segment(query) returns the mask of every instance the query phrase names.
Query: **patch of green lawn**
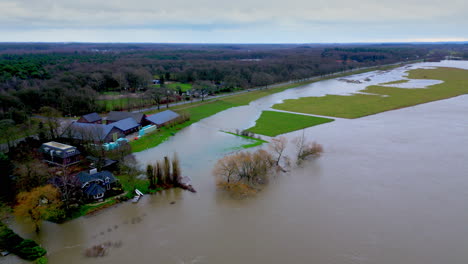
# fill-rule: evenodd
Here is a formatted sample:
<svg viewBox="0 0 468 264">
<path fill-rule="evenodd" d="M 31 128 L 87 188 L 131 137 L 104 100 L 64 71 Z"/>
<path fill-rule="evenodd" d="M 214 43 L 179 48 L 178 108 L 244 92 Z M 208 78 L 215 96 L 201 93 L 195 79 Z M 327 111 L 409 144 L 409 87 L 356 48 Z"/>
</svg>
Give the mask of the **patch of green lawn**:
<svg viewBox="0 0 468 264">
<path fill-rule="evenodd" d="M 190 83 L 172 82 L 170 83 L 165 83 L 164 86 L 171 89 L 176 90 L 178 86 L 179 87 L 180 87 L 182 92 L 185 92 L 191 89 L 192 89 L 192 84 Z M 160 85 L 158 84 L 152 86 L 156 87 L 160 87 Z"/>
<path fill-rule="evenodd" d="M 247 130 L 254 133 L 273 137 L 282 134 L 294 131 L 313 126 L 325 123 L 332 122 L 333 119 L 295 114 L 281 112 L 271 111 L 263 111 L 260 117 L 256 122 L 255 126 L 248 129 Z"/>
<path fill-rule="evenodd" d="M 432 79 L 445 81 L 443 83 L 430 86 L 424 89 L 422 88 L 411 89 L 379 86 L 370 86 L 361 91 L 368 94 L 354 94 L 350 96 L 332 95 L 327 95 L 323 97 L 308 97 L 296 99 L 286 100 L 281 104 L 275 104 L 272 108 L 289 111 L 320 115 L 347 118 L 356 118 L 386 111 L 415 105 L 448 98 L 468 93 L 468 70 L 452 68 L 439 68 L 435 69 L 418 69 L 409 71 L 409 79 Z"/>
</svg>

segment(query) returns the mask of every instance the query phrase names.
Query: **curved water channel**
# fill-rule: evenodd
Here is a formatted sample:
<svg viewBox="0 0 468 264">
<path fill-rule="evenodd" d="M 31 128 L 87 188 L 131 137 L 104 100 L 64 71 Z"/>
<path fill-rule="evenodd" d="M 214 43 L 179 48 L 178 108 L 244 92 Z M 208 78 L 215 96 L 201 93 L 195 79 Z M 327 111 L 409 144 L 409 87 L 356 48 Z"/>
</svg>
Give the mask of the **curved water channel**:
<svg viewBox="0 0 468 264">
<path fill-rule="evenodd" d="M 217 191 L 211 171 L 217 159 L 247 142 L 243 139 L 219 131 L 243 129 L 253 126 L 262 111 L 285 99 L 330 94 L 350 94 L 370 85 L 400 80 L 406 70 L 419 67 L 442 66 L 468 68 L 468 62 L 421 63 L 385 72 L 373 72 L 351 76 L 345 79 L 362 80 L 361 84 L 332 80 L 323 81 L 292 89 L 260 99 L 247 106 L 232 108 L 205 119 L 183 130 L 158 147 L 136 154 L 137 160 L 143 165 L 176 151 L 181 159 L 183 175 L 189 175 L 198 193 L 194 194 L 178 190 L 171 190 L 152 196 L 145 196 L 138 204 L 124 203 L 93 216 L 80 218 L 61 225 L 45 223 L 41 234 L 37 238 L 26 227 L 16 226 L 18 232 L 37 240 L 48 249 L 50 263 L 260 263 L 412 263 L 467 263 L 468 259 L 468 160 L 468 95 L 351 120 L 338 119 L 334 122 L 306 129 L 306 136 L 322 144 L 325 149 L 324 155 L 278 178 L 254 198 L 242 200 L 232 200 Z M 117 242 L 121 246 L 111 248 L 107 257 L 92 259 L 83 257 L 83 249 L 106 241 Z M 413 88 L 429 84 L 410 81 L 407 85 Z M 290 140 L 302 132 L 294 132 L 286 135 Z"/>
</svg>

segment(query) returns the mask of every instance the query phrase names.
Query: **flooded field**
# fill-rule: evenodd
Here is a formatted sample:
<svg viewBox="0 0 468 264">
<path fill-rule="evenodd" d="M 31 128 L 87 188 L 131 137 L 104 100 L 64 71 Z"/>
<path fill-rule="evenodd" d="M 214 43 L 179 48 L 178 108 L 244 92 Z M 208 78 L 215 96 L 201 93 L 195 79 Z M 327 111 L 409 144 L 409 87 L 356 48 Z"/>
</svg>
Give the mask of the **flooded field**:
<svg viewBox="0 0 468 264">
<path fill-rule="evenodd" d="M 322 96 L 326 94 L 346 94 L 358 91 L 369 85 L 401 80 L 405 70 L 421 65 L 385 72 L 373 72 L 347 77 L 354 80 L 364 80 L 361 84 L 332 80 L 324 81 L 293 89 L 257 100 L 249 105 L 230 109 L 192 125 L 156 148 L 136 154 L 141 166 L 177 151 L 182 163 L 183 174 L 190 176 L 198 193 L 171 190 L 152 196 L 145 196 L 138 204 L 124 203 L 89 217 L 85 217 L 60 225 L 45 223 L 40 235 L 35 238 L 30 230 L 15 226 L 20 233 L 38 240 L 49 252 L 49 263 L 186 263 L 369 263 L 387 264 L 404 263 L 419 264 L 468 263 L 468 212 L 466 204 L 468 197 L 468 121 L 468 95 L 351 120 L 338 119 L 334 122 L 306 129 L 305 136 L 322 144 L 326 150 L 323 156 L 279 177 L 255 197 L 243 200 L 233 200 L 217 191 L 211 171 L 216 160 L 245 142 L 244 139 L 223 133 L 218 130 L 244 129 L 253 125 L 262 111 L 283 100 L 307 96 Z M 84 258 L 85 248 L 106 242 L 113 243 L 104 258 Z M 436 66 L 468 67 L 467 62 L 422 63 L 423 67 Z M 291 139 L 303 133 L 299 131 L 285 135 Z"/>
</svg>

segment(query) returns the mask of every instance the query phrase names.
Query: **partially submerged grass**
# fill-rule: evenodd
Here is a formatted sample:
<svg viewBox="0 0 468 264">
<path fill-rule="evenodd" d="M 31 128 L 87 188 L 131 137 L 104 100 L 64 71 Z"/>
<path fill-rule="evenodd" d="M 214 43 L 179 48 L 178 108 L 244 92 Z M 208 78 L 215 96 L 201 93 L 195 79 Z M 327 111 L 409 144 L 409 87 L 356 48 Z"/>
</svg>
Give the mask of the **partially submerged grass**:
<svg viewBox="0 0 468 264">
<path fill-rule="evenodd" d="M 418 69 L 409 71 L 409 79 L 433 79 L 445 81 L 442 83 L 430 86 L 425 89 L 418 88 L 413 89 L 378 86 L 370 86 L 360 92 L 375 94 L 354 94 L 350 96 L 332 95 L 327 95 L 323 97 L 307 97 L 303 98 L 286 100 L 281 104 L 274 105 L 273 108 L 283 110 L 320 115 L 347 118 L 356 118 L 386 111 L 415 105 L 448 98 L 468 93 L 468 70 L 452 68 L 439 68 L 435 69 Z"/>
<path fill-rule="evenodd" d="M 256 122 L 255 126 L 248 129 L 247 130 L 254 133 L 259 134 L 265 135 L 273 137 L 282 134 L 294 131 L 313 126 L 333 121 L 333 119 L 318 117 L 295 114 L 281 112 L 271 111 L 263 111 L 260 117 Z"/>
<path fill-rule="evenodd" d="M 408 80 L 396 80 L 398 81 L 394 81 L 383 83 L 379 84 L 381 85 L 390 85 L 395 84 L 406 83 L 410 81 Z"/>
<path fill-rule="evenodd" d="M 245 149 L 254 147 L 262 145 L 263 143 L 267 143 L 269 142 L 259 138 L 257 138 L 241 135 L 235 133 L 224 131 L 222 131 L 222 132 L 236 136 L 246 139 L 254 141 L 252 142 L 254 143 L 246 144 L 245 144 L 239 147 L 239 149 Z"/>
</svg>

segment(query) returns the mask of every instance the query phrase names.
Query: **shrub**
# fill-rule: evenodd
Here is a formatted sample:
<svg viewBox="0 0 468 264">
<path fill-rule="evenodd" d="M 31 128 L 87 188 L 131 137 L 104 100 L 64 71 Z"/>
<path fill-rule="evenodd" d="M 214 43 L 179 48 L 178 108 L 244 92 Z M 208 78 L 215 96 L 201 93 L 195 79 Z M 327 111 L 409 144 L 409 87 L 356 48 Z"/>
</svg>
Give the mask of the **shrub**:
<svg viewBox="0 0 468 264">
<path fill-rule="evenodd" d="M 12 231 L 12 230 L 2 223 L 0 223 L 0 247 L 5 249 L 11 252 L 24 259 L 32 261 L 37 259 L 43 256 L 47 253 L 46 250 L 39 246 L 35 241 L 28 239 L 24 239 Z"/>
<path fill-rule="evenodd" d="M 46 254 L 46 250 L 41 247 L 34 241 L 29 239 L 24 239 L 19 245 L 15 246 L 13 252 L 17 255 L 27 260 L 34 260 Z"/>
<path fill-rule="evenodd" d="M 48 261 L 47 257 L 43 256 L 39 258 L 35 261 L 35 264 L 47 264 L 48 262 Z"/>
</svg>

